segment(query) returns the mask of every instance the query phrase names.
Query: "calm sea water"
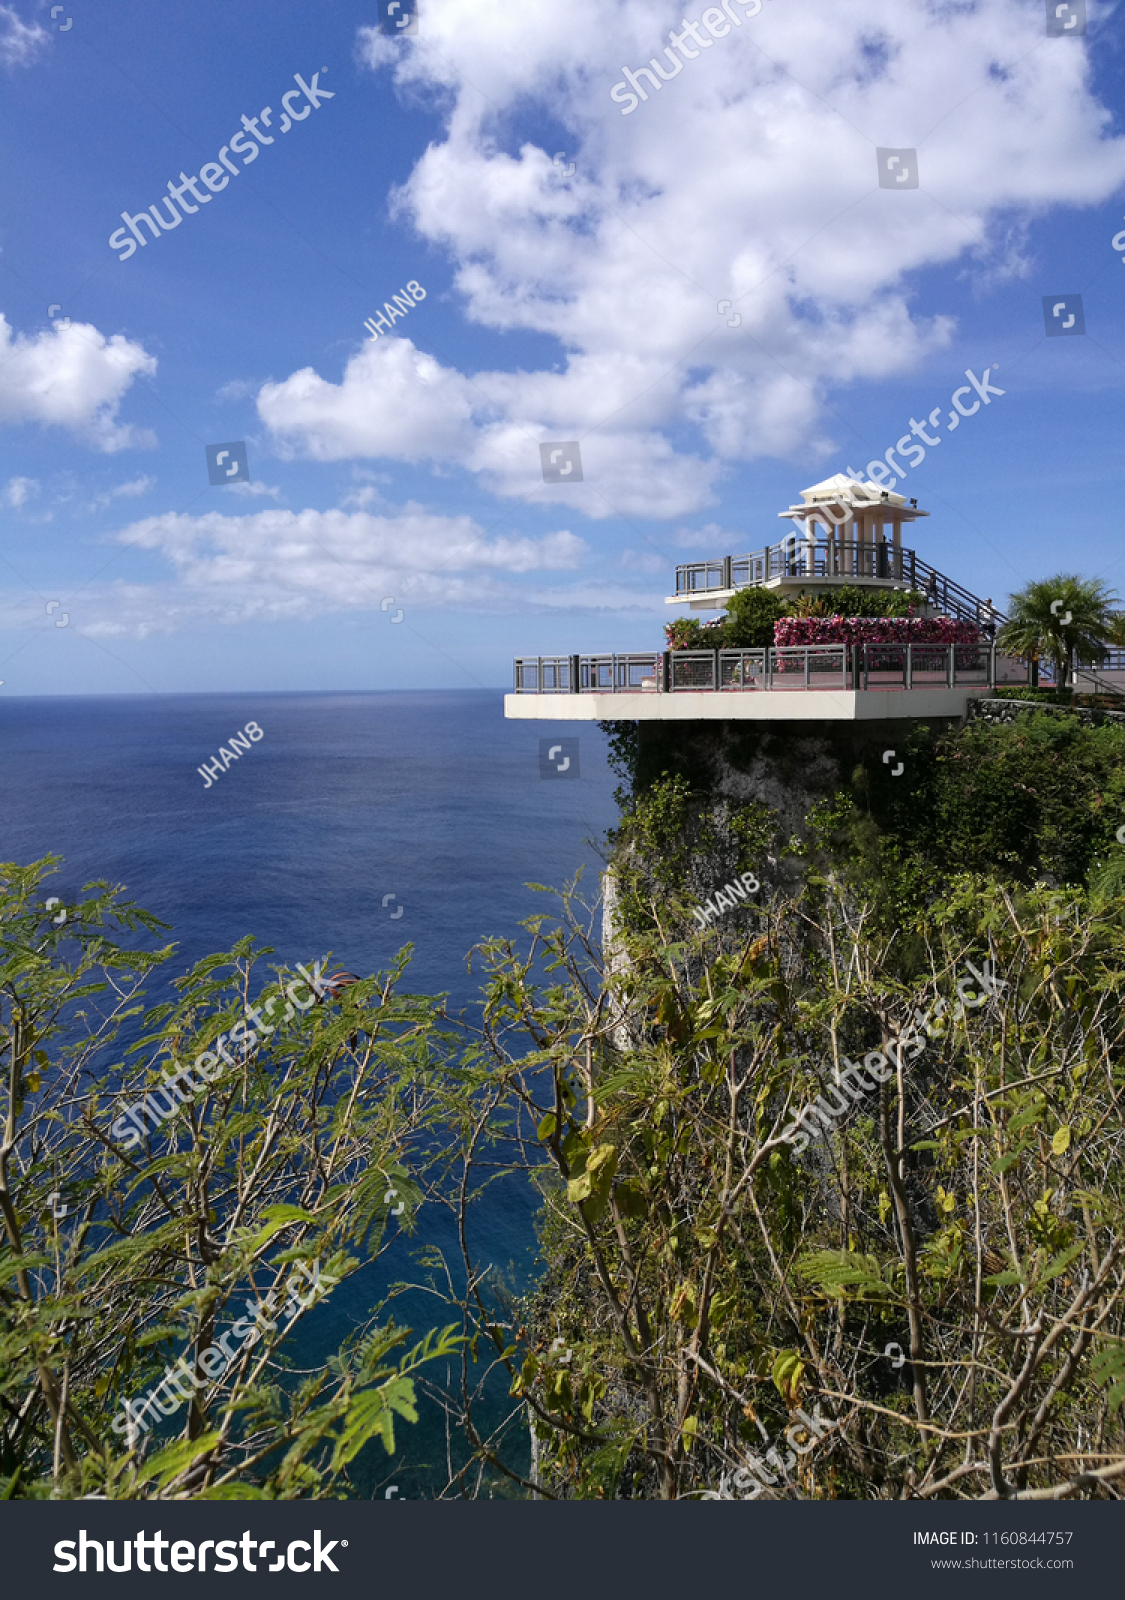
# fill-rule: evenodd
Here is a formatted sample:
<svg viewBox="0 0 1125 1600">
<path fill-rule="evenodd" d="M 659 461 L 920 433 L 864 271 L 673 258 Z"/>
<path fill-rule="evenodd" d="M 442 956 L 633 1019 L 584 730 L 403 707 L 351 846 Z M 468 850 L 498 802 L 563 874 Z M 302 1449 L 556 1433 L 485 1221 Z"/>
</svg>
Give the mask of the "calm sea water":
<svg viewBox="0 0 1125 1600">
<path fill-rule="evenodd" d="M 415 992 L 448 992 L 453 1010 L 475 1000 L 478 980 L 466 974 L 465 954 L 484 935 L 518 935 L 518 921 L 547 906 L 527 882 L 561 886 L 583 865 L 592 892 L 601 861 L 586 840 L 600 841 L 616 817 L 604 738 L 594 725 L 505 722 L 501 691 L 0 699 L 0 859 L 25 863 L 51 852 L 65 859 L 48 892 L 70 899 L 92 878 L 124 883 L 133 899 L 171 924 L 179 949 L 167 976 L 251 933 L 290 964 L 330 953 L 348 969 L 365 975 L 384 967 L 405 942 L 416 946 L 405 987 Z M 437 1218 L 428 1226 L 423 1207 L 416 1237 L 343 1285 L 302 1322 L 298 1353 L 301 1366 L 321 1362 L 386 1282 L 410 1271 L 409 1251 L 423 1241 L 452 1245 Z M 521 1183 L 494 1190 L 476 1220 L 476 1245 L 515 1282 L 525 1282 L 534 1265 L 532 1197 Z M 427 1466 L 445 1458 L 444 1432 L 430 1412 L 417 1427 L 400 1430 L 401 1450 L 390 1476 L 380 1455 L 367 1462 L 366 1485 L 395 1481 L 401 1497 L 426 1492 L 444 1475 Z M 252 719 L 265 735 L 207 789 L 197 768 Z M 580 779 L 540 777 L 540 738 L 578 735 Z M 429 1326 L 435 1309 L 412 1302 L 407 1311 L 415 1327 Z"/>
</svg>

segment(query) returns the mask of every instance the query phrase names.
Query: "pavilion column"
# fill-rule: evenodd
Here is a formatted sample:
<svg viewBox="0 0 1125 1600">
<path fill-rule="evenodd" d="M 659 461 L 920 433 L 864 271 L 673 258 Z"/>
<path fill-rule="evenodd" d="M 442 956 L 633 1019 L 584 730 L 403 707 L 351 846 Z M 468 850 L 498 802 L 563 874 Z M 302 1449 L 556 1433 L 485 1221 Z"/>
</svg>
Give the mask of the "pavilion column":
<svg viewBox="0 0 1125 1600">
<path fill-rule="evenodd" d="M 893 533 L 894 554 L 893 559 L 893 575 L 896 581 L 902 580 L 901 529 L 901 519 L 896 518 L 894 522 Z"/>
</svg>

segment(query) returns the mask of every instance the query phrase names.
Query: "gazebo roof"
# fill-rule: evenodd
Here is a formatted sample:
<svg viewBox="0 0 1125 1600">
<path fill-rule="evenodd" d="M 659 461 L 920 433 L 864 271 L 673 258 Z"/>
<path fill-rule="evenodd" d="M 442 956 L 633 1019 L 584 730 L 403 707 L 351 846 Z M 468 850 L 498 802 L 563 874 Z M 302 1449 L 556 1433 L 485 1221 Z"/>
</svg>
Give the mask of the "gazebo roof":
<svg viewBox="0 0 1125 1600">
<path fill-rule="evenodd" d="M 883 489 L 871 481 L 860 483 L 841 472 L 802 491 L 802 502 L 778 513 L 779 517 L 803 521 L 812 510 L 820 506 L 836 506 L 853 512 L 880 509 L 890 512 L 897 520 L 910 521 L 930 514 L 908 503 L 906 497 Z"/>
<path fill-rule="evenodd" d="M 905 504 L 905 497 L 881 490 L 876 484 L 870 481 L 860 484 L 845 474 L 839 473 L 832 477 L 801 491 L 803 499 L 809 504 L 827 499 L 839 499 L 841 493 L 847 493 L 850 498 L 867 499 L 880 502 L 884 493 L 888 493 L 888 499 L 898 504 Z"/>
</svg>

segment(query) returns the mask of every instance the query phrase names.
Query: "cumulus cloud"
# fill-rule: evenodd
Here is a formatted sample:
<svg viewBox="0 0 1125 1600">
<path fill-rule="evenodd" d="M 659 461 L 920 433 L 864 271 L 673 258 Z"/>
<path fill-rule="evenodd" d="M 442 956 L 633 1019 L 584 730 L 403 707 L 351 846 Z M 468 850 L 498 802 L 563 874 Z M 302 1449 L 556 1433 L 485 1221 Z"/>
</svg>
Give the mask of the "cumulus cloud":
<svg viewBox="0 0 1125 1600">
<path fill-rule="evenodd" d="M 12 7 L 0 4 L 0 63 L 9 68 L 29 65 L 47 42 L 49 35 L 39 24 L 24 22 Z"/>
<path fill-rule="evenodd" d="M 566 529 L 535 538 L 517 535 L 490 537 L 471 517 L 435 515 L 416 505 L 407 505 L 393 515 L 374 515 L 365 511 L 268 509 L 243 515 L 169 513 L 140 520 L 114 536 L 121 545 L 160 552 L 175 571 L 175 584 L 151 586 L 124 584 L 86 595 L 84 631 L 95 636 L 129 634 L 140 637 L 204 618 L 228 623 L 312 618 L 325 612 L 378 609 L 383 596 L 409 597 L 419 606 L 509 610 L 529 604 L 549 604 L 550 587 L 527 590 L 517 580 L 540 573 L 573 571 L 588 553 L 586 543 Z"/>
<path fill-rule="evenodd" d="M 2 493 L 3 503 L 12 509 L 20 509 L 29 499 L 38 495 L 40 487 L 39 481 L 28 477 L 18 476 L 10 479 L 5 486 Z"/>
<path fill-rule="evenodd" d="M 259 394 L 258 409 L 283 455 L 303 455 L 320 462 L 368 456 L 463 467 L 481 475 L 486 486 L 501 494 L 524 497 L 537 494 L 571 503 L 577 495 L 587 515 L 648 514 L 656 497 L 667 516 L 694 508 L 709 491 L 710 467 L 692 457 L 678 453 L 658 430 L 622 431 L 605 428 L 582 443 L 585 484 L 553 488 L 542 484 L 539 441 L 575 435 L 575 423 L 554 405 L 538 408 L 534 397 L 518 393 L 527 374 L 491 373 L 472 380 L 443 365 L 405 338 L 381 338 L 349 359 L 341 383 L 333 384 L 306 367 L 283 382 L 266 384 Z"/>
<path fill-rule="evenodd" d="M 1086 53 L 1045 39 L 1043 11 L 1020 0 L 935 5 L 932 0 L 804 0 L 796 7 L 774 0 L 724 35 L 687 48 L 696 54 L 627 116 L 609 97 L 625 63 L 636 69 L 655 55 L 671 74 L 676 52 L 666 42 L 681 13 L 661 13 L 647 0 L 526 0 L 518 7 L 482 7 L 477 0 L 429 0 L 424 31 L 408 42 L 360 30 L 358 53 L 372 69 L 391 68 L 403 93 L 429 97 L 445 116 L 445 137 L 431 143 L 394 199 L 394 210 L 454 263 L 456 289 L 468 319 L 490 329 L 552 336 L 562 357 L 535 370 L 459 372 L 400 337 L 384 337 L 350 361 L 339 383 L 306 369 L 260 391 L 259 411 L 286 450 L 321 460 L 368 457 L 466 467 L 503 495 L 534 491 L 540 438 L 580 438 L 588 486 L 581 510 L 672 517 L 707 505 L 726 466 L 765 456 L 806 459 L 835 449 L 824 402 L 842 384 L 906 374 L 949 343 L 955 326 L 939 305 L 916 305 L 910 274 L 960 262 L 989 281 L 1026 271 L 1024 224 L 1054 206 L 1088 206 L 1109 198 L 1125 178 L 1125 144 L 1091 91 Z M 892 194 L 877 186 L 876 146 L 918 148 L 921 188 Z M 537 114 L 566 129 L 574 176 L 535 143 L 512 137 Z M 429 343 L 417 308 L 410 335 Z M 751 5 L 735 0 L 726 16 L 742 18 Z"/>
<path fill-rule="evenodd" d="M 156 362 L 142 347 L 117 334 L 107 339 L 90 324 L 72 323 L 64 329 L 57 325 L 34 336 L 16 334 L 0 313 L 0 426 L 31 422 L 66 428 L 83 442 L 106 453 L 156 445 L 152 432 L 116 422 L 120 402 L 136 376 L 155 374 Z"/>
</svg>

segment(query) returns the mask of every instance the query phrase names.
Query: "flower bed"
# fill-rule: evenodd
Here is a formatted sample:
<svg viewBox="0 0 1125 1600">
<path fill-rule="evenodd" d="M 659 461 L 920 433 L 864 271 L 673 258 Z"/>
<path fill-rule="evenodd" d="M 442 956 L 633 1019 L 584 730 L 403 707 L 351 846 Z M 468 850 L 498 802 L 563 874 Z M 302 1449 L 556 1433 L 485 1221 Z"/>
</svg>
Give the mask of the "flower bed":
<svg viewBox="0 0 1125 1600">
<path fill-rule="evenodd" d="M 829 644 L 936 644 L 979 644 L 982 632 L 976 624 L 947 618 L 865 618 L 833 616 L 832 617 L 782 618 L 775 625 L 775 642 L 778 647 Z"/>
</svg>

